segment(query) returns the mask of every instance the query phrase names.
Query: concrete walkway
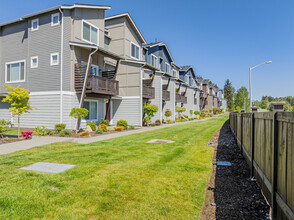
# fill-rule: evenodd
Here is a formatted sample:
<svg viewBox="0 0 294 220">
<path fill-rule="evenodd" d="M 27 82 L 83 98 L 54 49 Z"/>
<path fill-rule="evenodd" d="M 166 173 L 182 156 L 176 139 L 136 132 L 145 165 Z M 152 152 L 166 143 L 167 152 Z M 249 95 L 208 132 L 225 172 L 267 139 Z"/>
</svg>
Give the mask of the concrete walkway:
<svg viewBox="0 0 294 220">
<path fill-rule="evenodd" d="M 40 136 L 35 136 L 30 140 L 16 142 L 5 144 L 0 144 L 0 155 L 2 155 L 12 153 L 17 151 L 26 150 L 34 147 L 41 146 L 54 143 L 63 142 L 69 142 L 83 144 L 87 144 L 91 143 L 119 137 L 128 135 L 132 134 L 141 133 L 147 131 L 151 131 L 168 127 L 190 123 L 194 123 L 211 119 L 212 118 L 205 118 L 205 119 L 189 121 L 185 122 L 169 124 L 164 124 L 160 126 L 150 127 L 144 127 L 132 130 L 129 130 L 122 132 L 113 133 L 105 135 L 98 136 L 87 138 L 82 138 L 60 137 L 52 137 L 48 136 L 44 137 Z M 219 115 L 215 116 L 216 117 Z"/>
</svg>

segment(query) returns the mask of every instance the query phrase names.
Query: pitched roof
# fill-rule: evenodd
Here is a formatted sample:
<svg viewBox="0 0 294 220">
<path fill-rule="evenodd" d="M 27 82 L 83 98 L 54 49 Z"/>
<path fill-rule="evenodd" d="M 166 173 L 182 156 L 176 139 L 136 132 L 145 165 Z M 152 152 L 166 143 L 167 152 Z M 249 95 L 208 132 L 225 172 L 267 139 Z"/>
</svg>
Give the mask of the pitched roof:
<svg viewBox="0 0 294 220">
<path fill-rule="evenodd" d="M 120 14 L 119 14 L 107 17 L 105 17 L 105 21 L 106 21 L 118 18 L 125 17 L 126 17 L 134 28 L 138 35 L 140 39 L 143 43 L 146 43 L 146 41 L 142 34 L 141 33 L 139 29 L 132 18 L 128 12 Z"/>
<path fill-rule="evenodd" d="M 20 22 L 29 18 L 42 14 L 59 9 L 66 9 L 83 8 L 96 9 L 100 9 L 107 10 L 112 8 L 109 6 L 96 5 L 90 4 L 74 4 L 72 5 L 63 5 L 55 6 L 55 7 L 44 10 L 38 12 L 23 16 L 18 19 L 4 23 L 0 24 L 0 27 L 15 23 Z"/>
<path fill-rule="evenodd" d="M 172 57 L 170 52 L 166 44 L 162 42 L 156 42 L 154 43 L 145 44 L 142 46 L 146 48 L 151 47 L 149 48 L 156 46 L 164 46 L 166 49 L 172 61 L 173 62 L 174 62 L 173 57 Z"/>
</svg>

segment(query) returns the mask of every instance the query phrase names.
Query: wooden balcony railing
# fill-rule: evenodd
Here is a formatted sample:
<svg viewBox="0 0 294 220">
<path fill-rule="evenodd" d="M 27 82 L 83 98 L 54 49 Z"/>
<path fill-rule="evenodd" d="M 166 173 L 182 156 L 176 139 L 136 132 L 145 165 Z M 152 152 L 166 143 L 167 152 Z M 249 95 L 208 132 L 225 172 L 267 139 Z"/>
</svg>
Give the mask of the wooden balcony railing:
<svg viewBox="0 0 294 220">
<path fill-rule="evenodd" d="M 119 93 L 119 82 L 113 79 L 106 77 L 97 76 L 93 75 L 89 75 L 88 78 L 88 82 L 86 86 L 86 93 L 93 93 L 107 95 L 118 95 Z M 81 93 L 83 88 L 86 70 L 86 63 L 77 63 L 75 66 L 75 88 L 76 92 Z"/>
<path fill-rule="evenodd" d="M 170 101 L 170 91 L 164 90 L 162 90 L 162 100 L 165 101 Z"/>
<path fill-rule="evenodd" d="M 187 97 L 183 95 L 179 94 L 176 94 L 176 102 L 179 103 L 187 104 Z"/>
<path fill-rule="evenodd" d="M 150 86 L 144 85 L 143 83 L 143 98 L 150 99 L 154 99 L 155 97 L 155 88 Z"/>
</svg>

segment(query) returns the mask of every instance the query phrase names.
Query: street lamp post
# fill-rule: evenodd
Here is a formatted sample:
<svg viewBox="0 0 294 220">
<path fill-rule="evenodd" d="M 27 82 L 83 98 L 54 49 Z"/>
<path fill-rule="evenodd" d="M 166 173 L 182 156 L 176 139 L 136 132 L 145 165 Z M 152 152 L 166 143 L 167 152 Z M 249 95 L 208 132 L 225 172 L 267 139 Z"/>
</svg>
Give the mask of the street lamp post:
<svg viewBox="0 0 294 220">
<path fill-rule="evenodd" d="M 249 81 L 250 97 L 250 113 L 252 110 L 252 92 L 251 77 L 251 71 L 256 68 L 264 64 L 270 64 L 273 62 L 271 61 L 267 61 L 262 63 L 261 63 L 253 67 L 250 67 L 249 70 Z"/>
</svg>

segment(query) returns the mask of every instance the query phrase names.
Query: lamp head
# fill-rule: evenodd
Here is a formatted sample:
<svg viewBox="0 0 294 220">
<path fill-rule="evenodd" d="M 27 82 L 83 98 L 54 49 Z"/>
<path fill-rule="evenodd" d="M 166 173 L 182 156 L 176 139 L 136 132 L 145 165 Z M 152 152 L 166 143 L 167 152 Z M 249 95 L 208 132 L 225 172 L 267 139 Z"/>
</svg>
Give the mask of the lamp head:
<svg viewBox="0 0 294 220">
<path fill-rule="evenodd" d="M 269 64 L 273 63 L 271 62 L 273 61 L 267 61 L 264 63 Z"/>
</svg>

